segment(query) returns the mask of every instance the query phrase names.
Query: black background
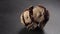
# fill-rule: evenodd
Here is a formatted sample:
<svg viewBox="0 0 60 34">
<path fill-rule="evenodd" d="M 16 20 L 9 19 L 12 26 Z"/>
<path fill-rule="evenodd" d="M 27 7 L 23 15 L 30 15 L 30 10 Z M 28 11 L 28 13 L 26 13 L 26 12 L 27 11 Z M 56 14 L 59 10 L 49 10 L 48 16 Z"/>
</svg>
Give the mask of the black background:
<svg viewBox="0 0 60 34">
<path fill-rule="evenodd" d="M 44 30 L 45 34 L 60 34 L 60 1 L 58 0 L 0 0 L 0 34 L 21 34 L 21 33 L 25 34 L 24 30 L 25 31 L 23 28 L 25 27 L 20 23 L 20 15 L 22 11 L 26 8 L 27 8 L 32 5 L 34 6 L 40 4 L 44 6 L 44 8 L 45 6 L 48 11 L 49 11 L 50 15 L 50 18 L 48 22 L 44 28 Z M 30 34 L 31 34 L 31 33 L 30 32 Z M 33 34 L 33 33 L 32 32 L 32 34 Z"/>
</svg>

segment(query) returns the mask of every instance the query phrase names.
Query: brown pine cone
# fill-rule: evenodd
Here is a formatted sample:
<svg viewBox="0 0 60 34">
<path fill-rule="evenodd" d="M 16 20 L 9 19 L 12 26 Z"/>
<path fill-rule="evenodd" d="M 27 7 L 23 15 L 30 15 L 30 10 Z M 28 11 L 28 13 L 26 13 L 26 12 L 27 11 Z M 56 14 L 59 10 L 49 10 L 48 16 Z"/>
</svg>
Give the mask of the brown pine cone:
<svg viewBox="0 0 60 34">
<path fill-rule="evenodd" d="M 46 9 L 46 8 L 40 5 L 36 5 L 38 6 L 32 6 L 27 9 L 23 10 L 25 11 L 21 13 L 21 23 L 26 26 L 27 29 L 32 30 L 30 29 L 35 30 L 38 26 L 38 28 L 43 29 L 43 28 L 49 19 L 49 13 Z"/>
</svg>

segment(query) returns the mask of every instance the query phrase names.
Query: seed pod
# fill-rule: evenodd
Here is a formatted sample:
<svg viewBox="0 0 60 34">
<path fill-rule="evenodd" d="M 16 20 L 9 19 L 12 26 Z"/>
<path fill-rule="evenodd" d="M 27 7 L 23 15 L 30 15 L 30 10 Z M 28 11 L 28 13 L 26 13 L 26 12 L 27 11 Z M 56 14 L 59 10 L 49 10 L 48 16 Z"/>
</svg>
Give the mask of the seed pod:
<svg viewBox="0 0 60 34">
<path fill-rule="evenodd" d="M 38 6 L 32 6 L 27 9 L 25 9 L 21 14 L 21 18 L 20 16 L 21 20 L 21 23 L 26 26 L 27 29 L 32 30 L 30 29 L 35 30 L 38 26 L 38 28 L 43 29 L 43 28 L 49 19 L 49 13 L 46 9 L 46 8 L 40 5 L 36 5 Z"/>
</svg>

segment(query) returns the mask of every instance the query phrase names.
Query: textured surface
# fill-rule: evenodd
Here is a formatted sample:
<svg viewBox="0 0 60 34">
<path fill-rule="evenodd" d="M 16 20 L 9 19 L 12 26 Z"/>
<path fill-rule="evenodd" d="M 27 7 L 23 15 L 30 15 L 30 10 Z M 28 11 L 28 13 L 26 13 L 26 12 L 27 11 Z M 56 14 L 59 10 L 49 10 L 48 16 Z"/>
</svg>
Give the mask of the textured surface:
<svg viewBox="0 0 60 34">
<path fill-rule="evenodd" d="M 26 7 L 29 7 L 30 5 L 37 5 L 37 4 L 41 4 L 47 8 L 47 10 L 49 10 L 50 13 L 50 19 L 46 25 L 44 29 L 46 34 L 60 34 L 60 0 L 0 0 L 0 34 L 17 34 L 18 32 L 21 32 L 25 34 L 26 33 L 24 29 L 21 31 L 21 30 L 24 26 L 20 24 L 20 20 L 19 20 L 19 17 L 23 9 L 25 9 Z M 24 32 L 25 32 L 25 33 Z M 20 33 L 21 34 L 21 33 Z M 33 34 L 33 33 L 32 33 Z"/>
<path fill-rule="evenodd" d="M 32 6 L 27 9 L 21 13 L 20 17 L 21 19 L 20 18 L 22 25 L 26 26 L 26 28 L 30 30 L 31 28 L 33 30 L 38 27 L 42 29 L 43 29 L 43 28 L 46 24 L 49 19 L 49 13 L 46 9 L 46 8 L 40 5 L 35 5 L 37 6 Z"/>
</svg>

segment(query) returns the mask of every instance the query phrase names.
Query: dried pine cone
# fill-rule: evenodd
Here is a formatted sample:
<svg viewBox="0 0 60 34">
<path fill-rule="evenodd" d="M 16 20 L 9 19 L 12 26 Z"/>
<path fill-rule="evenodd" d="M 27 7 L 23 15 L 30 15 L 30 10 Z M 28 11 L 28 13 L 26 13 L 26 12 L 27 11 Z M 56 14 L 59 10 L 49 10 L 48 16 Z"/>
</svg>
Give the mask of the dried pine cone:
<svg viewBox="0 0 60 34">
<path fill-rule="evenodd" d="M 22 12 L 21 17 L 21 23 L 26 26 L 27 29 L 32 30 L 30 29 L 35 30 L 38 26 L 38 28 L 43 29 L 43 28 L 49 19 L 49 13 L 46 9 L 46 8 L 40 5 L 36 5 L 38 6 L 32 6 L 27 9 L 24 10 L 24 12 Z"/>
</svg>

